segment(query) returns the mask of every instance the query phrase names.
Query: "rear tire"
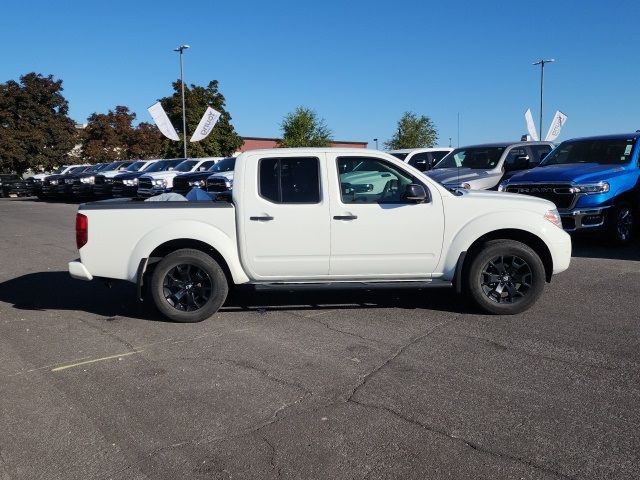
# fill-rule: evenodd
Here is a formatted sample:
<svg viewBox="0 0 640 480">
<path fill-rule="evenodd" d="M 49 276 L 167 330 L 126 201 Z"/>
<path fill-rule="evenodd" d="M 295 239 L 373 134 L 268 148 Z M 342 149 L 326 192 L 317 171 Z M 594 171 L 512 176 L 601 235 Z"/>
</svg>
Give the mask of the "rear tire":
<svg viewBox="0 0 640 480">
<path fill-rule="evenodd" d="M 151 275 L 150 288 L 151 297 L 156 307 L 162 315 L 173 321 L 185 323 L 199 322 L 208 318 L 218 311 L 226 299 L 228 292 L 228 283 L 224 272 L 216 260 L 202 251 L 193 249 L 181 249 L 169 254 L 160 261 Z"/>
<path fill-rule="evenodd" d="M 538 299 L 542 293 L 546 279 L 545 269 L 542 261 L 535 251 L 523 243 L 513 240 L 504 239 L 488 241 L 472 257 L 463 271 L 463 279 L 466 293 L 474 304 L 486 313 L 500 315 L 511 315 L 520 313 L 530 308 Z"/>
</svg>

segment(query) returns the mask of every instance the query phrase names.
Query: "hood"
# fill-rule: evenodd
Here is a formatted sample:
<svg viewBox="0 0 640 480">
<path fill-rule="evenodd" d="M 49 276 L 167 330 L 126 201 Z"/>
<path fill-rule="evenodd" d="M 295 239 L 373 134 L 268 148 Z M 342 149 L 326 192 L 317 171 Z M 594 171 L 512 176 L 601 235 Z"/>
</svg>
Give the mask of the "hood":
<svg viewBox="0 0 640 480">
<path fill-rule="evenodd" d="M 39 174 L 33 175 L 31 178 L 38 180 L 42 180 L 46 178 L 47 177 L 53 175 L 50 173 L 41 173 Z"/>
<path fill-rule="evenodd" d="M 144 173 L 143 171 L 142 176 L 143 176 L 147 178 L 158 179 L 172 179 L 180 172 L 170 171 L 159 171 L 161 172 Z"/>
<path fill-rule="evenodd" d="M 207 178 L 211 177 L 224 178 L 228 180 L 233 180 L 234 176 L 234 171 L 230 171 L 226 172 L 216 172 L 212 174 L 211 172 L 208 172 Z"/>
<path fill-rule="evenodd" d="M 115 176 L 115 178 L 124 180 L 127 179 L 131 179 L 138 178 L 144 174 L 144 172 L 129 172 L 125 173 L 121 173 Z"/>
<path fill-rule="evenodd" d="M 536 182 L 555 182 L 584 183 L 593 183 L 611 178 L 623 174 L 626 170 L 625 166 L 618 165 L 591 163 L 580 163 L 576 164 L 566 164 L 537 167 L 514 175 L 510 178 L 509 183 Z"/>
<path fill-rule="evenodd" d="M 123 173 L 123 170 L 109 170 L 105 171 L 98 172 L 96 173 L 105 177 L 112 178 L 119 174 Z"/>
<path fill-rule="evenodd" d="M 424 173 L 428 177 L 442 184 L 451 184 L 470 183 L 473 188 L 490 188 L 493 184 L 487 186 L 479 184 L 487 183 L 485 181 L 490 180 L 496 182 L 502 177 L 502 173 L 491 170 L 487 170 L 464 168 L 442 168 L 438 169 L 433 169 Z M 479 185 L 474 185 L 475 181 Z"/>
<path fill-rule="evenodd" d="M 473 201 L 485 201 L 498 202 L 502 206 L 507 199 L 511 205 L 517 205 L 513 202 L 517 202 L 521 205 L 519 208 L 539 211 L 543 213 L 551 209 L 557 209 L 553 202 L 540 198 L 527 195 L 513 193 L 481 190 L 461 190 L 463 196 Z"/>
<path fill-rule="evenodd" d="M 211 176 L 211 172 L 207 171 L 203 171 L 201 172 L 185 173 L 178 175 L 179 178 L 189 180 L 187 181 L 199 180 L 203 180 Z"/>
</svg>

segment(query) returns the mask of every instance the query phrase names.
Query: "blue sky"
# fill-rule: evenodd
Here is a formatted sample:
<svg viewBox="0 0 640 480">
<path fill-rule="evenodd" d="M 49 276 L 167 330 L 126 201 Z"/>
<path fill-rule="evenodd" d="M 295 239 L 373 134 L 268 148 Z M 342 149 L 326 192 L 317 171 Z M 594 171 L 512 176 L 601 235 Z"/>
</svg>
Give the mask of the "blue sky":
<svg viewBox="0 0 640 480">
<path fill-rule="evenodd" d="M 217 78 L 237 131 L 243 136 L 278 136 L 281 118 L 300 104 L 312 108 L 326 120 L 336 139 L 372 141 L 389 139 L 404 110 L 429 115 L 438 127 L 441 145 L 457 144 L 457 116 L 460 112 L 460 144 L 516 139 L 526 131 L 523 113 L 530 106 L 537 124 L 539 108 L 539 68 L 530 64 L 538 58 L 555 58 L 557 62 L 545 68 L 545 97 L 544 134 L 556 108 L 570 117 L 559 139 L 640 129 L 640 101 L 638 48 L 640 44 L 640 2 L 624 0 L 614 2 L 566 0 L 528 2 L 491 0 L 446 2 L 396 0 L 392 2 L 359 1 L 184 2 L 146 1 L 40 1 L 5 3 L 1 8 L 0 29 L 3 45 L 0 80 L 16 79 L 30 70 L 62 78 L 72 118 L 81 123 L 93 112 L 104 112 L 118 105 L 127 105 L 138 114 L 138 120 L 151 121 L 145 108 L 170 92 L 170 83 L 179 77 L 178 57 L 171 49 L 184 42 L 193 47 L 185 53 L 185 81 L 202 85 Z"/>
</svg>

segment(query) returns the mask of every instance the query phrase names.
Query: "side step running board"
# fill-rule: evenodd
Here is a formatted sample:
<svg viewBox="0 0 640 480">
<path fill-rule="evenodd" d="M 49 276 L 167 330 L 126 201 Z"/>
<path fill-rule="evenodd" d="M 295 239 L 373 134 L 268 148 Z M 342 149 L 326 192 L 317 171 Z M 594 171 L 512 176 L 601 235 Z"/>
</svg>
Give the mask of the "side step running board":
<svg viewBox="0 0 640 480">
<path fill-rule="evenodd" d="M 284 290 L 288 291 L 297 290 L 316 290 L 333 289 L 337 290 L 360 289 L 412 289 L 453 287 L 453 283 L 449 281 L 435 280 L 430 281 L 408 281 L 386 282 L 359 282 L 355 281 L 343 282 L 294 283 L 257 283 L 251 284 L 255 290 L 262 291 Z"/>
</svg>

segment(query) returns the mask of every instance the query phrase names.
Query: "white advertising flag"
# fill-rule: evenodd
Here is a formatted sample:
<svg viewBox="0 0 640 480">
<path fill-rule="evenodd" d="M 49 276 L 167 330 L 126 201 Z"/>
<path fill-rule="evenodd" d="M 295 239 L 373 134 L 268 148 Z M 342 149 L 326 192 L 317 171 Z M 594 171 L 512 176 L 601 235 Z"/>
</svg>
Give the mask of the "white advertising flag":
<svg viewBox="0 0 640 480">
<path fill-rule="evenodd" d="M 530 135 L 532 140 L 537 141 L 539 140 L 539 138 L 536 130 L 531 111 L 529 108 L 525 113 L 525 118 L 529 135 Z"/>
<path fill-rule="evenodd" d="M 559 111 L 556 111 L 555 115 L 551 124 L 549 130 L 545 139 L 547 141 L 554 141 L 559 135 L 562 127 L 566 122 L 568 117 L 563 113 Z"/>
<path fill-rule="evenodd" d="M 201 140 L 207 137 L 213 129 L 217 122 L 221 114 L 221 113 L 210 107 L 208 107 L 203 116 L 189 142 L 196 142 Z"/>
<path fill-rule="evenodd" d="M 175 129 L 171 123 L 160 102 L 157 102 L 147 109 L 157 126 L 163 135 L 172 140 L 179 141 L 180 139 Z"/>
</svg>

